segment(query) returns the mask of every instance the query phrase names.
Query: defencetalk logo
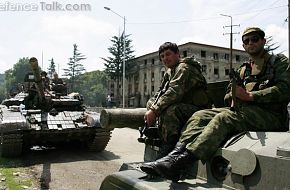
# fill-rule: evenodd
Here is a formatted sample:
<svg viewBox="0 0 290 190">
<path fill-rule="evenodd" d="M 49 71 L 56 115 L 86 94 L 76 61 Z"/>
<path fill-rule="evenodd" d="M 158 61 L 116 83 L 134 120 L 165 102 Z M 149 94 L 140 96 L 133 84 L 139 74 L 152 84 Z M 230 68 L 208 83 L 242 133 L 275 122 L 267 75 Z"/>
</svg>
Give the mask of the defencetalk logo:
<svg viewBox="0 0 290 190">
<path fill-rule="evenodd" d="M 7 1 L 4 3 L 0 3 L 0 11 L 6 12 L 7 11 L 24 11 L 22 12 L 31 11 L 91 11 L 92 9 L 91 5 L 89 4 L 82 3 L 76 4 L 65 3 L 61 3 L 57 1 L 48 2 L 30 3 L 14 3 Z"/>
</svg>

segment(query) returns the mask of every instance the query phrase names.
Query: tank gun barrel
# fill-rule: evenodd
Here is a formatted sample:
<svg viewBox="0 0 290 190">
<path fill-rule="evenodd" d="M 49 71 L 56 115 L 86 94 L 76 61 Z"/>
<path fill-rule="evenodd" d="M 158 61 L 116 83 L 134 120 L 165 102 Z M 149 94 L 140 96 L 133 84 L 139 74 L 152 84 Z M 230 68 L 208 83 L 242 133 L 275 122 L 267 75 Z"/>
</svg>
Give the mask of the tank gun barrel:
<svg viewBox="0 0 290 190">
<path fill-rule="evenodd" d="M 38 65 L 38 61 L 35 57 L 31 57 L 33 58 L 30 58 L 29 62 L 31 66 L 33 74 L 34 74 L 36 86 L 37 90 L 41 100 L 42 102 L 45 98 L 44 91 L 44 88 L 42 80 L 40 73 L 39 67 Z"/>
<path fill-rule="evenodd" d="M 102 110 L 100 116 L 100 120 L 101 126 L 107 129 L 122 128 L 126 127 L 139 129 L 137 128 L 144 125 L 144 116 L 147 110 L 146 108 L 136 108 L 134 109 L 106 109 Z"/>
</svg>

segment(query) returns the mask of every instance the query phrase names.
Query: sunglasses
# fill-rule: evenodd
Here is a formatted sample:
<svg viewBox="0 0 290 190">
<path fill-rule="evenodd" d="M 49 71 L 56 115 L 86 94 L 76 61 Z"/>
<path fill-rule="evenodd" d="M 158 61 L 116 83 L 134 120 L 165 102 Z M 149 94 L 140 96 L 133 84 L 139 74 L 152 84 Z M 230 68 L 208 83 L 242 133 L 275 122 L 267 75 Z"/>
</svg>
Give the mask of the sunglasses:
<svg viewBox="0 0 290 190">
<path fill-rule="evenodd" d="M 260 39 L 260 37 L 256 36 L 251 36 L 253 37 L 248 37 L 247 39 L 246 36 L 243 40 L 243 44 L 248 45 L 250 41 L 254 43 L 257 43 Z"/>
</svg>

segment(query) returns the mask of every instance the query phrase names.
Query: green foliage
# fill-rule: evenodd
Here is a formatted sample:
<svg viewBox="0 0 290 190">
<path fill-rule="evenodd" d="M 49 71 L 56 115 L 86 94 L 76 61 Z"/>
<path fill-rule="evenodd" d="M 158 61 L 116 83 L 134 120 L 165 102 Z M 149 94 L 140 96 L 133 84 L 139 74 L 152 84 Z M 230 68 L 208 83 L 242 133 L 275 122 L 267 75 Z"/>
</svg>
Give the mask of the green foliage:
<svg viewBox="0 0 290 190">
<path fill-rule="evenodd" d="M 0 173 L 2 174 L 1 178 L 5 177 L 5 181 L 2 182 L 4 182 L 7 189 L 19 190 L 23 189 L 23 186 L 26 186 L 27 188 L 31 187 L 33 183 L 31 179 L 20 179 L 22 180 L 16 179 L 19 177 L 13 174 L 20 172 L 19 173 L 27 174 L 26 168 L 23 168 L 22 165 L 23 165 L 21 161 L 17 159 L 9 159 L 1 158 L 0 161 Z"/>
<path fill-rule="evenodd" d="M 91 106 L 102 106 L 105 104 L 106 98 L 107 89 L 106 88 L 108 79 L 107 75 L 104 72 L 96 70 L 98 71 L 87 72 L 76 77 L 75 80 L 75 90 L 79 92 L 83 95 L 85 104 Z"/>
<path fill-rule="evenodd" d="M 109 51 L 112 56 L 111 57 L 103 58 L 102 59 L 106 62 L 104 63 L 105 67 L 105 71 L 111 78 L 112 79 L 118 79 L 118 77 L 122 76 L 123 72 L 122 69 L 123 65 L 124 51 L 123 53 L 124 48 L 123 45 L 124 35 L 119 36 L 121 37 L 113 36 L 111 40 L 112 44 L 112 46 L 108 48 Z M 126 47 L 125 52 L 125 61 L 126 63 L 130 60 L 134 58 L 134 55 L 131 55 L 135 52 L 131 49 L 134 48 L 131 46 L 132 40 L 131 41 L 128 37 L 131 35 L 126 35 L 125 38 L 125 43 Z"/>
<path fill-rule="evenodd" d="M 108 48 L 109 52 L 110 52 L 111 56 L 106 58 L 102 58 L 104 62 L 105 70 L 105 71 L 110 78 L 111 79 L 116 81 L 118 87 L 123 74 L 123 62 L 124 54 L 123 49 L 124 51 L 123 42 L 125 36 L 125 63 L 127 63 L 135 57 L 133 54 L 135 50 L 132 50 L 133 46 L 131 45 L 132 41 L 129 38 L 130 35 L 125 35 L 124 37 L 123 33 L 120 37 L 114 36 L 111 38 L 112 46 Z M 119 91 L 117 91 L 117 97 L 119 97 Z M 124 65 L 128 67 L 128 64 Z"/>
<path fill-rule="evenodd" d="M 53 74 L 56 70 L 55 67 L 56 67 L 53 57 L 50 61 L 49 59 L 50 63 L 50 64 L 48 68 L 48 75 L 51 79 Z"/>
<path fill-rule="evenodd" d="M 10 70 L 5 71 L 5 83 L 6 91 L 9 92 L 12 88 L 17 86 L 18 84 L 23 82 L 26 73 L 31 72 L 31 67 L 29 63 L 29 58 L 27 57 L 22 57 L 24 58 L 20 58 L 18 62 L 15 65 L 14 63 L 13 69 L 8 69 Z"/>
<path fill-rule="evenodd" d="M 0 74 L 0 102 L 1 102 L 6 98 L 6 94 L 5 81 L 5 75 L 4 74 Z"/>
<path fill-rule="evenodd" d="M 73 57 L 69 58 L 69 63 L 67 63 L 68 67 L 69 68 L 64 69 L 64 76 L 66 76 L 70 77 L 71 84 L 71 88 L 73 92 L 74 90 L 75 77 L 79 75 L 85 70 L 84 66 L 80 63 L 80 61 L 86 59 L 86 57 L 80 53 L 78 49 L 76 48 L 79 47 L 75 44 L 73 44 L 74 49 L 73 52 Z"/>
</svg>

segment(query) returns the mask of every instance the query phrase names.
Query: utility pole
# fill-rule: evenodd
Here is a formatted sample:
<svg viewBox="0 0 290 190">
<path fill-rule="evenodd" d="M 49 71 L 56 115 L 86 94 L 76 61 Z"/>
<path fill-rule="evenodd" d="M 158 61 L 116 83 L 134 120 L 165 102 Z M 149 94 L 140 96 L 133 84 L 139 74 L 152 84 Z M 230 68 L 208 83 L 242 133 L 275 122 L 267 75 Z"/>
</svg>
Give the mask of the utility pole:
<svg viewBox="0 0 290 190">
<path fill-rule="evenodd" d="M 223 14 L 219 14 L 222 16 L 229 17 L 230 19 L 230 25 L 228 26 L 224 26 L 224 28 L 226 27 L 230 27 L 230 33 L 224 33 L 224 35 L 229 34 L 230 34 L 230 58 L 229 56 L 230 67 L 229 72 L 231 80 L 232 88 L 232 97 L 231 110 L 236 110 L 236 78 L 234 74 L 234 70 L 232 65 L 233 55 L 233 49 L 232 45 L 233 37 L 232 27 L 235 26 L 240 26 L 238 25 L 233 25 L 232 22 L 232 16 Z"/>
<path fill-rule="evenodd" d="M 239 34 L 237 33 L 233 33 L 232 29 L 233 27 L 234 26 L 239 26 L 241 25 L 233 25 L 232 22 L 232 16 L 223 14 L 219 14 L 222 16 L 229 17 L 230 19 L 230 25 L 224 26 L 224 28 L 226 27 L 230 27 L 230 33 L 223 33 L 223 35 L 227 35 L 230 34 L 230 55 L 229 59 L 230 65 L 230 70 L 234 69 L 232 67 L 233 53 L 233 49 L 232 51 L 233 47 L 232 48 L 233 44 L 233 34 Z"/>
<path fill-rule="evenodd" d="M 288 0 L 288 59 L 290 59 L 290 0 Z"/>
</svg>

